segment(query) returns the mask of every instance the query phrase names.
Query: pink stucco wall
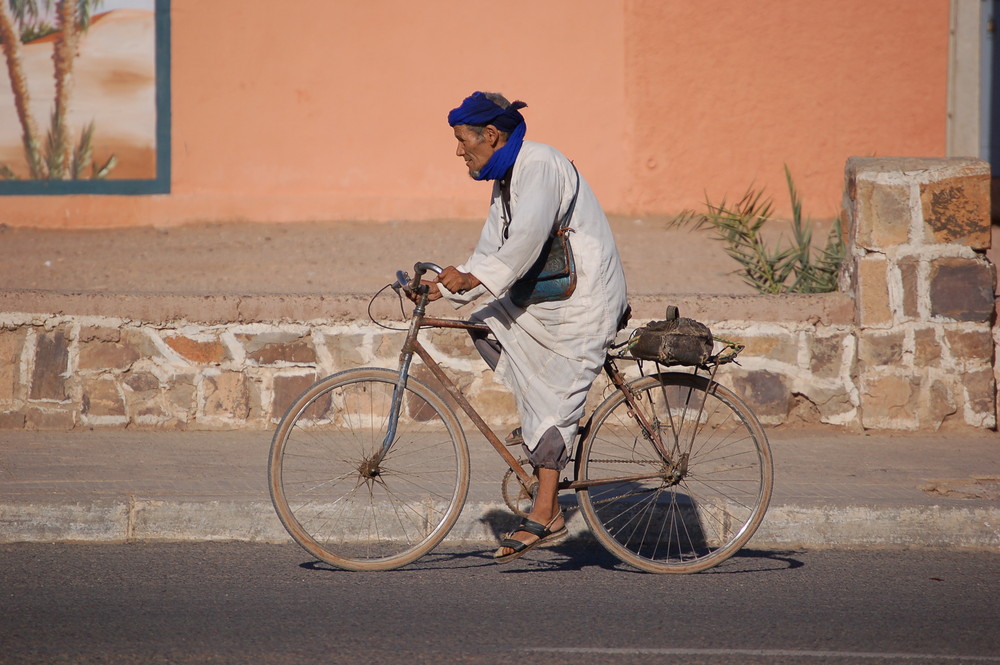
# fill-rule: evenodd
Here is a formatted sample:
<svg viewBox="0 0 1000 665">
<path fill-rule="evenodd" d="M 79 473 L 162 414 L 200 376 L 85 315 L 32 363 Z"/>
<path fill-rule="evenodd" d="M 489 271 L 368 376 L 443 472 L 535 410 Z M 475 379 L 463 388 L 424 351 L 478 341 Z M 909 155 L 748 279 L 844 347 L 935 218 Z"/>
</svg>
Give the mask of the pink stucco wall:
<svg viewBox="0 0 1000 665">
<path fill-rule="evenodd" d="M 712 199 L 739 197 L 752 182 L 766 186 L 784 210 L 788 209 L 783 164 L 788 165 L 808 209 L 820 215 L 834 215 L 840 206 L 844 164 L 848 156 L 943 156 L 945 151 L 949 6 L 947 0 L 839 0 L 835 2 L 796 2 L 789 0 L 670 2 L 639 0 L 628 3 L 626 38 L 626 104 L 633 137 L 629 152 L 629 182 L 620 200 L 629 211 L 658 212 L 701 203 L 706 192 Z"/>
<path fill-rule="evenodd" d="M 839 0 L 835 3 L 757 0 L 736 3 L 719 0 L 512 0 L 502 5 L 445 0 L 348 2 L 295 0 L 258 5 L 232 0 L 176 0 L 172 3 L 173 169 L 171 194 L 133 197 L 103 196 L 2 197 L 0 223 L 54 227 L 166 225 L 206 220 L 296 221 L 301 220 L 466 218 L 482 215 L 487 188 L 466 178 L 445 113 L 475 89 L 495 90 L 527 102 L 528 138 L 554 144 L 577 162 L 609 212 L 628 215 L 669 214 L 701 203 L 704 197 L 738 196 L 752 182 L 767 187 L 787 210 L 782 164 L 788 163 L 812 217 L 833 216 L 839 208 L 844 161 L 851 155 L 942 156 L 945 148 L 949 0 Z"/>
</svg>

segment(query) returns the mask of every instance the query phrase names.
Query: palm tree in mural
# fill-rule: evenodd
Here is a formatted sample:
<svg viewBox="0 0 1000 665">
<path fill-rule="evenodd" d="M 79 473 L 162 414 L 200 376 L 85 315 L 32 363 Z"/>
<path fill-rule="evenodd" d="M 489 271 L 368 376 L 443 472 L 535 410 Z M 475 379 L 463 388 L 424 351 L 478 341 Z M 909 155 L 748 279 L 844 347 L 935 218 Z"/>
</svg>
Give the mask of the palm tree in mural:
<svg viewBox="0 0 1000 665">
<path fill-rule="evenodd" d="M 19 120 L 21 124 L 26 158 L 32 179 L 77 179 L 82 177 L 84 168 L 92 161 L 93 122 L 82 130 L 79 141 L 74 148 L 67 123 L 72 90 L 73 70 L 80 35 L 88 28 L 93 13 L 104 0 L 45 0 L 0 0 L 0 33 Z M 23 66 L 21 50 L 22 42 L 52 32 L 58 33 L 54 46 L 55 101 L 44 149 L 39 140 L 37 126 L 30 110 L 30 98 Z M 104 178 L 115 165 L 116 157 L 112 155 L 102 167 L 92 164 L 91 178 Z M 56 27 L 45 25 L 44 18 L 55 5 Z M 9 168 L 0 165 L 0 176 L 14 177 Z"/>
<path fill-rule="evenodd" d="M 37 20 L 37 3 L 0 0 L 0 37 L 6 61 L 17 113 L 22 129 L 22 140 L 32 179 L 41 179 L 47 176 L 41 156 L 37 127 L 30 109 L 30 97 L 22 57 L 22 33 L 32 10 Z M 8 177 L 13 176 L 8 167 L 3 166 L 4 175 Z"/>
</svg>

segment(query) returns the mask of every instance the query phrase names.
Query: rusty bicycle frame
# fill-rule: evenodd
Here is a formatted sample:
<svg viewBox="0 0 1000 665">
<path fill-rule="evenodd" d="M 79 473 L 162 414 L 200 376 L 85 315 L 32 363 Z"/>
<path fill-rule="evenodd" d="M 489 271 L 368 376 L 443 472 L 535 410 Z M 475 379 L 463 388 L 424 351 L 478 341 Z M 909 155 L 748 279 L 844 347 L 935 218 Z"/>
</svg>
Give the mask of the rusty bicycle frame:
<svg viewBox="0 0 1000 665">
<path fill-rule="evenodd" d="M 488 326 L 471 321 L 439 318 L 426 316 L 429 288 L 420 282 L 426 271 L 441 272 L 441 268 L 434 264 L 425 262 L 414 265 L 415 275 L 412 280 L 402 270 L 397 275 L 397 282 L 391 286 L 398 293 L 400 289 L 408 289 L 418 295 L 409 328 L 400 355 L 399 378 L 393 394 L 388 430 L 380 452 L 369 462 L 376 468 L 390 449 L 395 438 L 402 398 L 413 356 L 419 357 L 438 381 L 461 408 L 510 468 L 524 488 L 530 489 L 536 482 L 525 470 L 418 339 L 419 331 L 424 328 L 460 329 L 472 331 L 489 332 Z M 680 433 L 674 430 L 676 460 L 660 437 L 660 428 L 649 422 L 634 393 L 614 362 L 617 357 L 609 354 L 605 360 L 603 369 L 614 387 L 622 393 L 628 405 L 629 414 L 641 428 L 644 436 L 653 446 L 664 462 L 660 472 L 589 480 L 578 480 L 579 455 L 576 455 L 575 480 L 561 479 L 558 490 L 575 490 L 630 481 L 663 478 L 669 485 L 679 483 L 686 473 L 687 457 L 678 447 Z M 578 436 L 578 445 L 586 439 L 589 424 L 584 426 Z M 692 442 L 698 432 L 694 431 L 691 435 Z"/>
</svg>

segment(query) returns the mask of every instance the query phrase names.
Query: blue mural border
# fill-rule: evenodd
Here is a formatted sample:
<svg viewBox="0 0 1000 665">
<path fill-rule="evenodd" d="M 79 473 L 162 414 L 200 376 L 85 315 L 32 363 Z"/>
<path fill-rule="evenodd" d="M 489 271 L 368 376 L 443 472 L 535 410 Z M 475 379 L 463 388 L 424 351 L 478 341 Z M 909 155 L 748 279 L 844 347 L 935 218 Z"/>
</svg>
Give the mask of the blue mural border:
<svg viewBox="0 0 1000 665">
<path fill-rule="evenodd" d="M 72 195 L 83 194 L 126 195 L 162 194 L 170 192 L 171 182 L 171 47 L 170 0 L 155 0 L 156 145 L 156 177 L 152 179 L 56 180 L 0 180 L 0 196 Z"/>
</svg>

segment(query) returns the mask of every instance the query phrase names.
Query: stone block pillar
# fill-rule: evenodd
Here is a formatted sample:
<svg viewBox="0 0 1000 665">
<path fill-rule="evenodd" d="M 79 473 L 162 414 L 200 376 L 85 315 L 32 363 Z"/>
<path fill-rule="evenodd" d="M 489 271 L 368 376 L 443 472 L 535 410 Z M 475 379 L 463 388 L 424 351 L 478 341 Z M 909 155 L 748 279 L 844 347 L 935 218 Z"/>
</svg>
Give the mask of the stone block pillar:
<svg viewBox="0 0 1000 665">
<path fill-rule="evenodd" d="M 845 168 L 846 183 L 842 219 L 847 237 L 848 251 L 840 286 L 855 297 L 855 322 L 858 338 L 855 376 L 862 425 L 866 428 L 915 430 L 952 426 L 995 428 L 997 411 L 994 336 L 996 271 L 984 254 L 990 245 L 990 169 L 988 163 L 973 159 L 865 158 L 851 157 Z"/>
</svg>

